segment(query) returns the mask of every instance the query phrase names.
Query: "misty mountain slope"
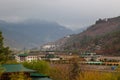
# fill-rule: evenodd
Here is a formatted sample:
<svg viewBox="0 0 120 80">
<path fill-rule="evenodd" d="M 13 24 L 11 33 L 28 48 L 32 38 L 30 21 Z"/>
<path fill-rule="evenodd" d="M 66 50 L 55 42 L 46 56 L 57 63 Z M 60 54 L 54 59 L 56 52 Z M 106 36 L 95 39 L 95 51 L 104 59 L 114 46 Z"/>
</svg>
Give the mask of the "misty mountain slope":
<svg viewBox="0 0 120 80">
<path fill-rule="evenodd" d="M 65 49 L 70 50 L 79 50 L 84 52 L 85 51 L 96 52 L 102 54 L 109 54 L 120 55 L 120 34 L 119 36 L 120 32 L 120 16 L 118 17 L 106 19 L 99 19 L 98 22 L 97 20 L 95 24 L 91 26 L 87 29 L 81 33 L 74 35 L 70 36 L 70 37 L 65 39 L 64 42 L 61 38 L 61 41 L 57 42 L 56 44 L 61 42 L 65 44 L 58 44 L 61 45 L 61 46 L 58 48 L 62 49 L 67 50 Z"/>
<path fill-rule="evenodd" d="M 0 21 L 0 30 L 2 31 L 5 38 L 5 42 L 7 46 L 8 45 L 13 48 L 24 48 L 24 47 L 28 48 L 40 46 L 42 44 L 47 43 L 45 42 L 50 42 L 58 39 L 69 34 L 73 33 L 72 31 L 68 29 L 63 26 L 60 25 L 56 23 L 44 21 L 37 21 L 33 20 L 31 21 L 32 20 L 18 23 L 8 23 L 4 21 Z"/>
</svg>

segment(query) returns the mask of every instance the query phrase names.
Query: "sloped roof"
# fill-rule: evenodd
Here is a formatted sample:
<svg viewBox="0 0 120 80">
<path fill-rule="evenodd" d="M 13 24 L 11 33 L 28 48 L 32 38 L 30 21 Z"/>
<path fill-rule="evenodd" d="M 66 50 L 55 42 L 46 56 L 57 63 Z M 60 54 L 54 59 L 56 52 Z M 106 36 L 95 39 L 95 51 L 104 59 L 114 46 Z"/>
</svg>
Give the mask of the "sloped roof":
<svg viewBox="0 0 120 80">
<path fill-rule="evenodd" d="M 35 77 L 50 77 L 46 75 L 45 74 L 35 73 L 30 73 L 30 76 Z"/>
<path fill-rule="evenodd" d="M 35 70 L 25 68 L 22 64 L 3 64 L 2 66 L 5 70 L 5 72 L 35 72 Z"/>
<path fill-rule="evenodd" d="M 28 54 L 24 53 L 26 54 L 20 54 L 17 56 L 23 56 L 24 57 L 28 56 Z"/>
<path fill-rule="evenodd" d="M 48 54 L 47 53 L 46 58 L 55 58 L 55 55 L 53 54 Z"/>
</svg>

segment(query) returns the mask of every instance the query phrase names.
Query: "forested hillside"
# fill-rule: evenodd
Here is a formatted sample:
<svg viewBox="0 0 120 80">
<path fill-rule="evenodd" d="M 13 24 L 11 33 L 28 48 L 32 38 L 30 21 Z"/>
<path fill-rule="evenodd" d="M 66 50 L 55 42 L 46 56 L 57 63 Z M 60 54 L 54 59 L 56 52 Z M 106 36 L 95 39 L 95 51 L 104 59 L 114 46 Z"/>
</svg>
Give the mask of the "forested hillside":
<svg viewBox="0 0 120 80">
<path fill-rule="evenodd" d="M 116 17 L 114 18 L 104 19 L 100 19 L 97 21 L 96 22 L 96 23 L 88 28 L 88 29 L 81 33 L 74 35 L 73 35 L 66 39 L 66 43 L 64 40 L 65 43 L 61 46 L 62 49 L 62 46 L 64 50 L 75 50 L 83 52 L 87 51 L 91 52 L 95 52 L 100 54 L 111 55 L 120 55 L 120 17 Z"/>
</svg>

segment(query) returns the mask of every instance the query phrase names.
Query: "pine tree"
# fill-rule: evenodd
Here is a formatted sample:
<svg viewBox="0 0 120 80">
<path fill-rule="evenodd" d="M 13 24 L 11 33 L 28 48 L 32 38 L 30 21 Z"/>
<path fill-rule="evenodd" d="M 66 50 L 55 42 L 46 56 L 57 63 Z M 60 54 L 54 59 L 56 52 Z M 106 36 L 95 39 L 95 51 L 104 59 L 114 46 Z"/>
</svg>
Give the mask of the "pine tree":
<svg viewBox="0 0 120 80">
<path fill-rule="evenodd" d="M 10 55 L 11 51 L 10 52 L 9 47 L 4 47 L 3 39 L 4 41 L 4 39 L 2 35 L 2 32 L 0 32 L 0 63 L 4 63 L 10 59 Z"/>
</svg>

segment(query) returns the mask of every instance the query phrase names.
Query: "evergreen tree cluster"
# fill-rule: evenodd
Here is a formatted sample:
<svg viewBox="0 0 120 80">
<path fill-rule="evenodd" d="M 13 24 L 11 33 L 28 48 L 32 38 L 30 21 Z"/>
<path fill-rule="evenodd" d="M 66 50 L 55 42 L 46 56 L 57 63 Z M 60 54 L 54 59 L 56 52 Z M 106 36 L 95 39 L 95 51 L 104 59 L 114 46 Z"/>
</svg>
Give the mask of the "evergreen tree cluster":
<svg viewBox="0 0 120 80">
<path fill-rule="evenodd" d="M 10 61 L 10 56 L 11 50 L 10 52 L 9 47 L 5 47 L 3 41 L 4 39 L 2 35 L 2 32 L 0 32 L 0 63 L 4 63 L 8 61 L 9 59 Z"/>
</svg>

